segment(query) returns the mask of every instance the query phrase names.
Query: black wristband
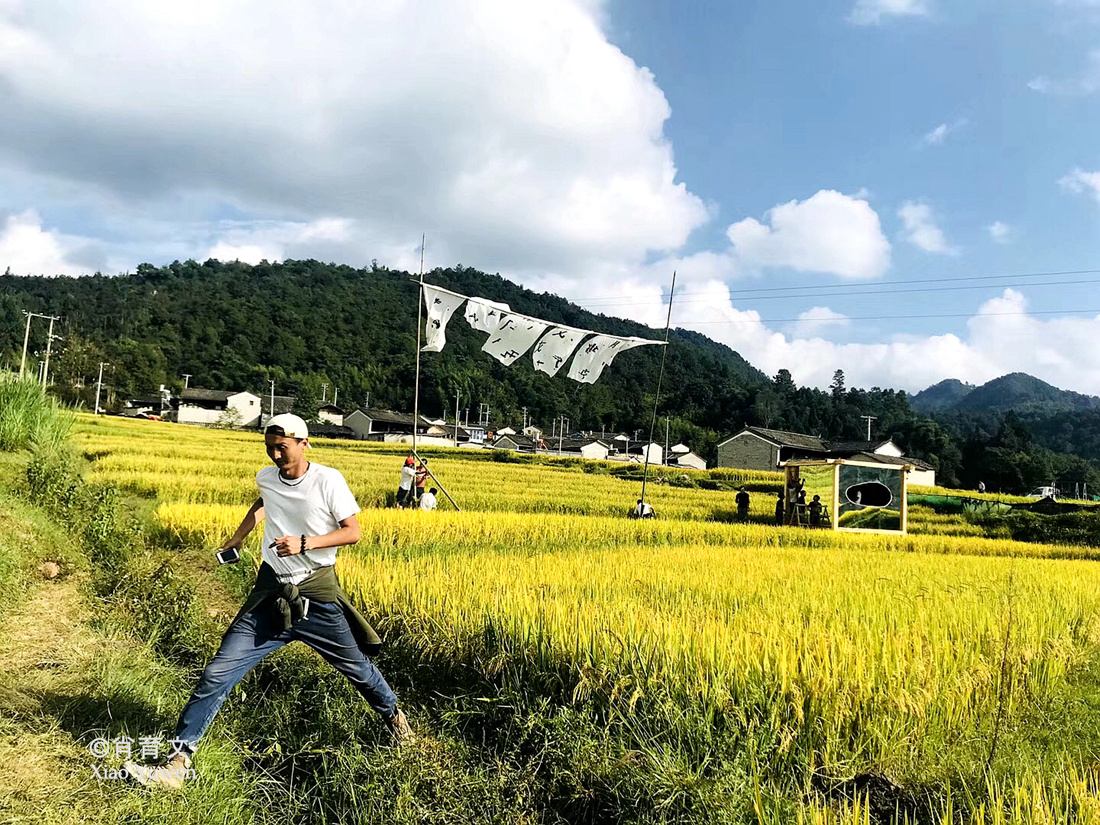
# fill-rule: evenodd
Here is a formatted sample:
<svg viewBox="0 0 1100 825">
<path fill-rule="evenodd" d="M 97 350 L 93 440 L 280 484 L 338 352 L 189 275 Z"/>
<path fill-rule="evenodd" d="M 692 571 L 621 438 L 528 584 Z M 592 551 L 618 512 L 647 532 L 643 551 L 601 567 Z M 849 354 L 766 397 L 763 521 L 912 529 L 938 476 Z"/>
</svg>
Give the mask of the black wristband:
<svg viewBox="0 0 1100 825">
<path fill-rule="evenodd" d="M 304 554 L 306 551 L 306 535 L 302 533 L 301 538 L 301 543 L 300 552 Z"/>
</svg>

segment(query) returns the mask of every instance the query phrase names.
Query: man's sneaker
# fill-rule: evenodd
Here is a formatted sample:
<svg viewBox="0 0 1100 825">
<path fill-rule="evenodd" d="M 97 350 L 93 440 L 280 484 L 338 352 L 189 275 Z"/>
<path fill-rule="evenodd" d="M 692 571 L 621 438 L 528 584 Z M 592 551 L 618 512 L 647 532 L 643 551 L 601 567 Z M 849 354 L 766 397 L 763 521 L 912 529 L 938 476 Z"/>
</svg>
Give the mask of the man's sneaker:
<svg viewBox="0 0 1100 825">
<path fill-rule="evenodd" d="M 393 717 L 385 721 L 387 726 L 394 738 L 396 744 L 401 745 L 410 743 L 415 740 L 415 736 L 404 712 L 398 709 Z"/>
<path fill-rule="evenodd" d="M 188 776 L 190 772 L 191 760 L 187 755 L 181 752 L 174 755 L 163 765 L 142 765 L 131 762 L 124 763 L 123 768 L 131 779 L 138 784 L 148 787 L 156 787 L 172 790 L 180 790 Z"/>
</svg>

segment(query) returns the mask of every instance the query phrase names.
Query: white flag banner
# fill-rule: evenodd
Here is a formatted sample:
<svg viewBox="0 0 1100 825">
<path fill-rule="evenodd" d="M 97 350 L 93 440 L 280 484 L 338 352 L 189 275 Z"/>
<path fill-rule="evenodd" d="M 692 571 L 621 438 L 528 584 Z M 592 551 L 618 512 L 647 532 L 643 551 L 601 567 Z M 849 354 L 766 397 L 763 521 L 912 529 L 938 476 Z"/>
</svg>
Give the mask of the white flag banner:
<svg viewBox="0 0 1100 825">
<path fill-rule="evenodd" d="M 426 352 L 441 352 L 446 343 L 445 328 L 452 314 L 466 300 L 464 296 L 424 284 L 424 299 L 427 310 L 427 321 L 425 329 L 425 344 L 421 350 Z"/>
<path fill-rule="evenodd" d="M 512 312 L 507 304 L 490 301 L 486 299 L 477 297 L 469 297 L 465 313 L 465 318 L 472 328 L 480 332 L 493 333 L 497 328 L 502 318 L 502 314 Z"/>
<path fill-rule="evenodd" d="M 504 315 L 496 329 L 491 334 L 481 350 L 492 355 L 505 365 L 509 366 L 526 352 L 550 325 L 548 322 L 513 313 Z"/>
<path fill-rule="evenodd" d="M 632 348 L 648 344 L 661 344 L 665 342 L 636 338 L 628 338 L 606 335 L 597 335 L 580 346 L 571 364 L 568 377 L 582 383 L 594 383 L 600 376 L 604 368 L 611 364 L 617 354 Z"/>
<path fill-rule="evenodd" d="M 533 363 L 536 370 L 541 371 L 550 376 L 554 376 L 573 352 L 581 340 L 592 332 L 561 326 L 557 326 L 552 328 L 540 339 L 532 352 Z"/>
</svg>

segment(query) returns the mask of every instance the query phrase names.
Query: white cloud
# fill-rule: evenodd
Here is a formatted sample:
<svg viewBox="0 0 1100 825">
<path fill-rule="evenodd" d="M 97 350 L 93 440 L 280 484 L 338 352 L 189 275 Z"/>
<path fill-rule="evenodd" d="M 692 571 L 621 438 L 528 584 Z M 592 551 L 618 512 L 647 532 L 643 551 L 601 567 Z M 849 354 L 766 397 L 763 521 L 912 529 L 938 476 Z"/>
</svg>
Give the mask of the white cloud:
<svg viewBox="0 0 1100 825">
<path fill-rule="evenodd" d="M 1000 221 L 995 221 L 987 227 L 990 236 L 994 242 L 1002 244 L 1010 242 L 1011 230 L 1008 225 Z"/>
<path fill-rule="evenodd" d="M 797 322 L 794 327 L 794 335 L 798 338 L 810 338 L 830 330 L 834 331 L 840 328 L 847 328 L 850 324 L 848 317 L 827 307 L 815 306 L 799 314 Z"/>
<path fill-rule="evenodd" d="M 1087 172 L 1080 169 L 1075 169 L 1059 180 L 1059 185 L 1066 191 L 1079 194 L 1088 193 L 1100 201 L 1100 172 Z"/>
<path fill-rule="evenodd" d="M 81 266 L 75 258 L 80 257 L 81 247 L 89 243 L 84 239 L 68 237 L 55 230 L 43 229 L 40 216 L 33 210 L 27 210 L 19 213 L 0 214 L 0 262 L 0 272 L 9 271 L 15 275 L 43 275 L 76 274 L 89 271 L 89 267 Z"/>
<path fill-rule="evenodd" d="M 909 17 L 928 16 L 931 12 L 929 4 L 924 0 L 857 0 L 856 4 L 848 16 L 848 21 L 856 25 L 880 25 L 884 18 L 897 17 Z"/>
<path fill-rule="evenodd" d="M 672 149 L 663 132 L 671 108 L 651 75 L 609 42 L 600 27 L 601 4 L 590 0 L 534 4 L 489 0 L 304 5 L 290 0 L 244 0 L 230 4 L 204 0 L 183 4 L 112 0 L 92 6 L 55 0 L 5 0 L 0 15 L 0 166 L 74 183 L 109 207 L 117 219 L 169 212 L 180 201 L 204 201 L 209 215 L 228 205 L 247 218 L 309 224 L 324 218 L 348 221 L 347 250 L 360 261 L 415 244 L 426 231 L 439 264 L 466 261 L 522 276 L 554 265 L 579 271 L 618 259 L 639 262 L 651 254 L 676 250 L 708 216 L 705 205 L 678 180 Z M 199 255 L 216 248 L 253 254 L 277 254 L 271 244 L 210 241 L 220 228 L 210 223 L 188 254 Z M 16 192 L 6 192 L 0 207 L 23 209 Z M 334 241 L 317 237 L 302 243 L 330 248 Z"/>
<path fill-rule="evenodd" d="M 1077 76 L 1053 80 L 1045 76 L 1041 76 L 1034 78 L 1027 83 L 1028 88 L 1039 93 L 1060 96 L 1081 96 L 1093 94 L 1100 90 L 1100 49 L 1095 49 L 1088 54 L 1085 66 Z"/>
<path fill-rule="evenodd" d="M 890 267 L 890 244 L 883 234 L 878 216 L 866 200 L 830 190 L 821 190 L 803 202 L 791 201 L 768 210 L 765 220 L 770 226 L 749 217 L 728 227 L 727 234 L 738 262 L 745 268 L 786 267 L 805 272 L 822 272 L 855 279 L 880 277 Z"/>
<path fill-rule="evenodd" d="M 942 145 L 948 133 L 950 127 L 946 123 L 942 123 L 926 134 L 922 139 L 922 144 L 927 146 L 938 145 Z"/>
<path fill-rule="evenodd" d="M 898 211 L 898 215 L 904 223 L 904 238 L 926 252 L 941 254 L 957 254 L 958 250 L 949 244 L 942 229 L 937 225 L 935 216 L 930 206 L 919 202 L 910 201 L 903 204 Z"/>
<path fill-rule="evenodd" d="M 942 123 L 931 130 L 922 137 L 919 145 L 923 147 L 939 146 L 943 145 L 950 134 L 955 132 L 963 127 L 967 124 L 967 120 L 962 118 L 950 124 L 946 123 Z"/>
<path fill-rule="evenodd" d="M 673 305 L 673 326 L 694 329 L 731 347 L 769 376 L 788 368 L 799 385 L 827 387 L 836 368 L 844 369 L 848 386 L 878 386 L 917 391 L 951 376 L 977 385 L 1012 371 L 1026 371 L 1063 388 L 1100 395 L 1100 349 L 1092 345 L 1100 336 L 1100 316 L 1041 318 L 1028 314 L 1028 305 L 1022 294 L 1010 288 L 984 302 L 967 322 L 965 334 L 917 335 L 896 333 L 881 343 L 835 342 L 824 336 L 830 329 L 795 328 L 790 336 L 775 330 L 758 311 L 738 309 L 727 285 L 720 280 L 698 281 Z M 641 293 L 629 316 L 658 327 L 663 326 L 667 304 L 663 305 L 660 290 Z M 845 330 L 857 330 L 861 321 L 849 318 Z"/>
</svg>

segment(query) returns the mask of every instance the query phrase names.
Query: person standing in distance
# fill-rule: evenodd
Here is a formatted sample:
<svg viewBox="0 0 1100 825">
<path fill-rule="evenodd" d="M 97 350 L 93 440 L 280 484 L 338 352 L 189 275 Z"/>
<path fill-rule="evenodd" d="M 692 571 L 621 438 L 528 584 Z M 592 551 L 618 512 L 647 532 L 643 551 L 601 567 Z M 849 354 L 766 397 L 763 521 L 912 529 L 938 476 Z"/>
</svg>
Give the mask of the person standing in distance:
<svg viewBox="0 0 1100 825">
<path fill-rule="evenodd" d="M 741 485 L 735 499 L 738 520 L 746 523 L 749 519 L 750 497 L 745 486 Z"/>
<path fill-rule="evenodd" d="M 396 497 L 396 507 L 401 508 L 415 505 L 413 497 L 413 485 L 415 480 L 416 472 L 414 468 L 415 462 L 412 456 L 408 456 L 405 460 L 400 472 L 399 488 Z"/>
<path fill-rule="evenodd" d="M 419 502 L 421 498 L 425 493 L 428 470 L 423 460 L 417 464 L 415 471 L 415 488 L 416 502 Z"/>
<path fill-rule="evenodd" d="M 221 550 L 237 550 L 259 522 L 264 521 L 263 560 L 253 589 L 224 636 L 220 646 L 179 717 L 167 765 L 124 764 L 127 774 L 139 784 L 176 789 L 182 786 L 198 743 L 232 689 L 268 654 L 292 641 L 303 641 L 348 678 L 384 721 L 399 744 L 413 739 L 413 733 L 388 683 L 369 659 L 382 645 L 379 637 L 345 595 L 335 576 L 336 549 L 359 541 L 358 504 L 340 471 L 305 459 L 309 431 L 301 417 L 285 414 L 272 417 L 265 430 L 266 451 L 274 465 L 262 468 L 255 477 L 261 494 Z"/>
</svg>

